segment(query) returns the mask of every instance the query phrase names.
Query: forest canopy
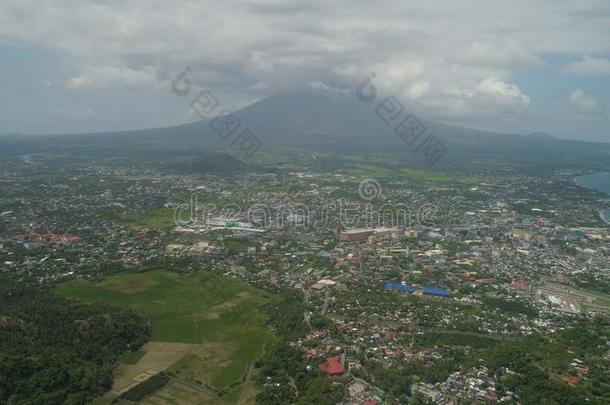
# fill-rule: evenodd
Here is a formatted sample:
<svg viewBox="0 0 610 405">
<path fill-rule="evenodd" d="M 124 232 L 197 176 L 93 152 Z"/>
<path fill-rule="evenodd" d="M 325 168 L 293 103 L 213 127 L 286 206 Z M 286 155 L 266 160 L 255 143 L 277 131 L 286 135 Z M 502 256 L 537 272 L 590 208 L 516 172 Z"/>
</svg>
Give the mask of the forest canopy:
<svg viewBox="0 0 610 405">
<path fill-rule="evenodd" d="M 83 303 L 59 297 L 47 292 L 30 292 L 21 293 L 0 302 L 0 403 L 15 404 L 83 404 L 109 390 L 112 385 L 112 371 L 119 355 L 128 350 L 135 350 L 148 340 L 151 332 L 150 322 L 141 315 L 134 312 L 105 305 Z"/>
</svg>

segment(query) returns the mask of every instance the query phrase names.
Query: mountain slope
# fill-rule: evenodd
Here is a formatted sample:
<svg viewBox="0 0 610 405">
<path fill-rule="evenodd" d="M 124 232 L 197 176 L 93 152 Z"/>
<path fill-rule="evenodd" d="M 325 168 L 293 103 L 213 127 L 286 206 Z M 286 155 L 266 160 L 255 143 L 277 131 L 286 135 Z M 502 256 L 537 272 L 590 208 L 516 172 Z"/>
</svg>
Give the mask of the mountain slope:
<svg viewBox="0 0 610 405">
<path fill-rule="evenodd" d="M 413 153 L 415 148 L 404 142 L 392 129 L 408 111 L 388 124 L 375 112 L 376 103 L 364 103 L 354 96 L 324 92 L 283 94 L 266 98 L 235 113 L 241 122 L 238 132 L 247 127 L 262 142 L 262 151 L 280 148 L 328 152 L 340 154 L 393 153 Z M 7 136 L 0 139 L 0 154 L 6 157 L 41 152 L 86 154 L 91 152 L 107 157 L 142 155 L 157 159 L 163 155 L 197 156 L 204 152 L 231 150 L 231 138 L 223 139 L 210 127 L 210 122 L 204 120 L 177 126 L 120 132 L 43 137 Z M 476 159 L 480 161 L 505 160 L 534 164 L 576 167 L 583 164 L 602 169 L 610 167 L 610 145 L 557 139 L 549 136 L 526 136 L 491 133 L 420 120 L 425 129 L 425 135 L 434 134 L 447 148 L 445 164 L 463 164 L 465 159 Z"/>
</svg>

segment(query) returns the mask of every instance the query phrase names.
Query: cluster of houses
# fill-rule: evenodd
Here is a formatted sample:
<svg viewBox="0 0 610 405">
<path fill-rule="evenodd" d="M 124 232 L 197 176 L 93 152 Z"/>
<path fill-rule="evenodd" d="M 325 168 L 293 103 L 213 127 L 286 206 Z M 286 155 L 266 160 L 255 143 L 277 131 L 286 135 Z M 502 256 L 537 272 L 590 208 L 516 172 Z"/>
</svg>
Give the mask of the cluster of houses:
<svg viewBox="0 0 610 405">
<path fill-rule="evenodd" d="M 599 222 L 594 200 L 579 198 L 576 186 L 564 186 L 561 197 L 554 191 L 558 184 L 519 175 L 502 185 L 486 183 L 446 187 L 397 181 L 387 185 L 375 201 L 363 201 L 356 192 L 359 178 L 337 173 L 246 174 L 243 178 L 226 179 L 216 175 L 159 177 L 134 169 L 103 168 L 91 173 L 77 173 L 40 188 L 46 199 L 28 202 L 14 199 L 1 205 L 0 271 L 36 271 L 42 278 L 102 272 L 110 266 L 133 267 L 165 260 L 188 260 L 193 269 L 206 262 L 225 274 L 240 277 L 252 283 L 302 291 L 309 312 L 304 317 L 322 316 L 333 324 L 334 330 L 315 330 L 299 345 L 313 365 L 347 387 L 347 403 L 381 403 L 384 393 L 368 380 L 354 377 L 350 371 L 362 368 L 361 355 L 391 368 L 413 360 L 429 365 L 448 357 L 438 346 L 421 343 L 429 330 L 469 331 L 491 336 L 519 336 L 562 329 L 592 304 L 585 298 L 548 285 L 570 285 L 582 279 L 605 286 L 610 282 L 610 228 Z M 413 391 L 436 403 L 462 398 L 492 402 L 511 399 L 512 393 L 496 394 L 494 378 L 483 366 L 464 372 L 455 372 L 444 382 L 433 385 L 423 382 L 413 385 Z M 371 227 L 354 220 L 350 227 L 334 207 L 344 207 L 347 199 L 351 210 L 366 212 L 372 204 L 396 207 L 408 201 L 415 212 L 408 222 L 385 221 L 381 215 Z M 570 366 L 572 380 L 584 377 L 589 369 L 576 358 Z M 534 311 L 507 312 L 489 302 L 520 305 Z M 245 208 L 260 205 L 274 213 L 267 219 L 260 209 L 253 217 Z M 418 207 L 437 204 L 436 216 L 422 215 Z M 246 202 L 230 215 L 220 209 L 235 201 Z M 203 227 L 196 217 L 202 210 L 212 214 Z M 88 190 L 79 185 L 89 177 L 100 180 Z M 22 186 L 15 182 L 15 193 L 23 193 Z M 468 352 L 466 343 L 457 349 Z"/>
</svg>

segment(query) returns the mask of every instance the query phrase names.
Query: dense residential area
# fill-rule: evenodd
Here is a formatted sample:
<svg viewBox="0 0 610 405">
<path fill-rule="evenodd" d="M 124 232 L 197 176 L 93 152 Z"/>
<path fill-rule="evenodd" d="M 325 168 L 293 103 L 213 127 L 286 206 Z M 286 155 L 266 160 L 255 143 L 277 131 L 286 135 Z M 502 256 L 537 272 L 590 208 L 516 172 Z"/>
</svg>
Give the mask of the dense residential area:
<svg viewBox="0 0 610 405">
<path fill-rule="evenodd" d="M 230 379 L 218 386 L 187 368 L 181 376 L 180 365 L 193 349 L 187 349 L 173 361 L 142 370 L 121 387 L 106 385 L 115 396 L 129 398 L 126 389 L 150 380 L 163 382 L 160 391 L 137 388 L 159 401 L 172 396 L 171 383 L 200 385 L 202 394 L 228 401 L 232 387 L 250 391 L 259 403 L 318 401 L 344 404 L 497 402 L 524 403 L 572 398 L 573 403 L 606 401 L 610 354 L 608 335 L 610 230 L 598 213 L 608 198 L 578 186 L 571 180 L 578 173 L 559 173 L 550 180 L 527 176 L 430 176 L 412 172 L 374 178 L 353 175 L 348 169 L 335 171 L 308 170 L 226 176 L 216 174 L 164 176 L 142 167 L 70 167 L 69 174 L 27 161 L 3 173 L 1 265 L 4 277 L 34 290 L 53 288 L 66 296 L 117 305 L 123 298 L 76 291 L 77 280 L 110 289 L 105 294 L 126 293 L 125 309 L 138 309 L 143 319 L 153 317 L 153 341 L 141 349 L 142 342 L 130 349 L 144 358 L 155 353 L 156 312 L 137 302 L 137 295 L 153 294 L 156 270 L 140 282 L 125 276 L 125 286 L 118 285 L 121 276 L 162 268 L 183 277 L 203 271 L 247 284 L 274 296 L 258 303 L 262 324 L 274 337 L 260 340 L 261 353 L 242 365 L 247 379 Z M 237 299 L 204 309 L 211 314 L 199 319 L 239 315 Z M 364 182 L 375 182 L 374 198 L 362 193 Z M 177 333 L 172 339 L 188 342 L 194 341 Z M 205 332 L 197 343 L 209 340 Z"/>
</svg>

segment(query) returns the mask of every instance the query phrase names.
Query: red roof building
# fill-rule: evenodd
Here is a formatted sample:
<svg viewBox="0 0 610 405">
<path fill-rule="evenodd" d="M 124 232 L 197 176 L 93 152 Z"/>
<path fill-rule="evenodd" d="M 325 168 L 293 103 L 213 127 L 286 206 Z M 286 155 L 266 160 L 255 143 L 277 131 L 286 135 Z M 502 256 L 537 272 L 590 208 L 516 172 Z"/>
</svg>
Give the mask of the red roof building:
<svg viewBox="0 0 610 405">
<path fill-rule="evenodd" d="M 336 356 L 328 359 L 324 362 L 319 365 L 320 370 L 327 373 L 331 376 L 336 376 L 340 375 L 344 373 L 344 369 L 341 364 L 341 360 L 340 356 Z"/>
<path fill-rule="evenodd" d="M 24 242 L 25 241 L 43 240 L 57 245 L 58 244 L 70 242 L 76 242 L 80 241 L 80 237 L 67 234 L 56 234 L 54 233 L 40 234 L 36 232 L 30 232 L 29 234 L 23 235 L 17 235 L 12 237 L 13 240 Z"/>
</svg>

